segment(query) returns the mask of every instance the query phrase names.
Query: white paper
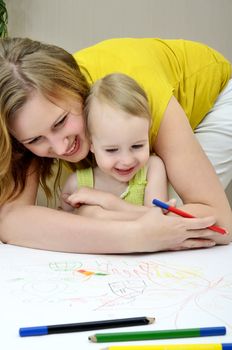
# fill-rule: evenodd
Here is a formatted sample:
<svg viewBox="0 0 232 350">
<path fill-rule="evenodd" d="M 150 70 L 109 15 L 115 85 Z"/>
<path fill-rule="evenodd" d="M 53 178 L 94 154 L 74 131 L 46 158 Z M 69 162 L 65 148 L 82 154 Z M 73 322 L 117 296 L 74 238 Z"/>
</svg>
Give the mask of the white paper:
<svg viewBox="0 0 232 350">
<path fill-rule="evenodd" d="M 0 245 L 0 264 L 1 268 L 0 291 L 0 308 L 1 312 L 0 333 L 1 350 L 35 350 L 66 349 L 70 350 L 101 349 L 114 344 L 110 343 L 96 344 L 88 342 L 88 336 L 101 332 L 171 329 L 226 326 L 227 330 L 227 336 L 200 338 L 192 338 L 137 342 L 120 342 L 115 345 L 175 343 L 199 343 L 232 342 L 232 245 L 188 251 L 147 254 L 117 255 L 93 255 L 61 253 L 30 249 L 5 245 Z M 147 326 L 129 327 L 106 330 L 28 337 L 19 337 L 18 332 L 20 327 L 44 326 L 58 324 L 71 323 L 140 316 L 156 317 L 156 323 Z"/>
</svg>

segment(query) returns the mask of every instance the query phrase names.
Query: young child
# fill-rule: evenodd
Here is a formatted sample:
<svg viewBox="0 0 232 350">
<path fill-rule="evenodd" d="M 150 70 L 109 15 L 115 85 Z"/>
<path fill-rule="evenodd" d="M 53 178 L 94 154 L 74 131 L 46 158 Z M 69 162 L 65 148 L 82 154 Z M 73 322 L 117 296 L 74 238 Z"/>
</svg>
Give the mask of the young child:
<svg viewBox="0 0 232 350">
<path fill-rule="evenodd" d="M 96 167 L 79 170 L 69 176 L 62 190 L 61 203 L 62 208 L 67 211 L 73 211 L 80 203 L 101 205 L 104 195 L 99 192 L 97 197 L 95 192 L 93 197 L 90 190 L 81 194 L 77 191 L 84 186 L 105 192 L 109 192 L 135 205 L 152 207 L 152 198 L 158 198 L 167 202 L 167 180 L 165 168 L 161 159 L 155 155 L 150 156 L 149 137 L 149 131 L 151 120 L 148 100 L 144 91 L 132 78 L 124 74 L 115 73 L 106 76 L 95 83 L 91 89 L 85 105 L 85 112 L 90 141 L 90 150 L 95 155 Z M 128 208 L 122 201 L 117 201 L 117 209 Z"/>
</svg>

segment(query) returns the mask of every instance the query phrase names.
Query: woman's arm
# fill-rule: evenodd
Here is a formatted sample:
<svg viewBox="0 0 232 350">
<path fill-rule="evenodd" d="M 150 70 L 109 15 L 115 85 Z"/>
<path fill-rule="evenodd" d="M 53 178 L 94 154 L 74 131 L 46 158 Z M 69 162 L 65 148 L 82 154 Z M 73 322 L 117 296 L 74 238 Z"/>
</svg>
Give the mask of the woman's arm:
<svg viewBox="0 0 232 350">
<path fill-rule="evenodd" d="M 183 110 L 175 98 L 172 96 L 167 108 L 156 139 L 153 146 L 155 151 L 164 161 L 168 177 L 172 185 L 183 201 L 185 210 L 191 213 L 195 216 L 200 217 L 212 215 L 216 218 L 216 223 L 221 226 L 227 229 L 230 234 L 224 236 L 216 233 L 212 235 L 213 239 L 218 243 L 229 243 L 232 238 L 232 219 L 231 210 L 226 196 L 218 178 L 212 166 L 193 133 L 186 116 Z"/>
<path fill-rule="evenodd" d="M 4 243 L 33 248 L 57 251 L 84 253 L 118 253 L 151 252 L 166 250 L 186 249 L 198 247 L 208 247 L 214 245 L 214 241 L 201 239 L 208 235 L 208 230 L 199 231 L 198 229 L 214 224 L 214 218 L 190 219 L 169 217 L 164 215 L 156 208 L 147 209 L 146 213 L 135 220 L 105 220 L 97 219 L 93 212 L 92 218 L 77 215 L 44 207 L 34 206 L 38 185 L 38 179 L 34 172 L 28 179 L 25 190 L 19 198 L 13 202 L 3 205 L 0 212 L 0 238 Z M 107 210 L 105 212 L 106 217 L 107 219 Z"/>
<path fill-rule="evenodd" d="M 88 218 L 61 211 L 51 209 L 43 207 L 21 205 L 9 212 L 1 225 L 2 236 L 4 243 L 33 248 L 57 251 L 81 253 L 92 253 L 101 254 L 145 252 L 154 252 L 166 250 L 172 250 L 211 246 L 215 243 L 209 240 L 204 240 L 205 234 L 196 229 L 206 227 L 215 223 L 213 218 L 187 220 L 189 219 L 165 217 L 153 208 L 149 209 L 145 215 L 136 220 L 119 221 L 111 220 L 99 220 L 95 218 Z M 202 238 L 204 239 L 195 241 L 190 238 Z"/>
</svg>

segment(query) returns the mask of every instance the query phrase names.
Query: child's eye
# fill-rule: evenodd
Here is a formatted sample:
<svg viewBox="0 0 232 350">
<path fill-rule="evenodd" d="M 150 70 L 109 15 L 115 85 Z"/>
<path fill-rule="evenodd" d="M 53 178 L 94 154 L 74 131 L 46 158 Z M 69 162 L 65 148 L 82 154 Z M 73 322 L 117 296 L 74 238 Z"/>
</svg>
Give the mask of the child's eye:
<svg viewBox="0 0 232 350">
<path fill-rule="evenodd" d="M 118 149 L 117 148 L 114 148 L 110 149 L 106 149 L 105 151 L 109 153 L 113 153 L 118 151 Z"/>
<path fill-rule="evenodd" d="M 143 147 L 145 145 L 141 144 L 135 144 L 137 145 L 132 145 L 133 150 L 134 149 L 138 149 Z"/>
<path fill-rule="evenodd" d="M 60 126 L 64 124 L 67 118 L 67 115 L 66 115 L 54 125 L 55 128 Z"/>
</svg>

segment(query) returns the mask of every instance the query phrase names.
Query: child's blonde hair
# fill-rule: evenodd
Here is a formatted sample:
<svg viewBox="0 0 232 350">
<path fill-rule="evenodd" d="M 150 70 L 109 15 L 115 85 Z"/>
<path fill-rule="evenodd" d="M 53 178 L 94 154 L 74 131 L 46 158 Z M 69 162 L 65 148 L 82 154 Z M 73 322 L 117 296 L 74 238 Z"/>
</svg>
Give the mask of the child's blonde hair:
<svg viewBox="0 0 232 350">
<path fill-rule="evenodd" d="M 104 103 L 110 105 L 115 108 L 126 112 L 129 114 L 139 116 L 148 119 L 150 122 L 151 116 L 150 109 L 147 97 L 145 92 L 139 84 L 135 80 L 128 76 L 124 74 L 120 73 L 114 73 L 106 76 L 101 79 L 97 80 L 92 86 L 89 94 L 86 100 L 84 109 L 87 121 L 87 125 L 89 130 L 91 131 L 91 124 L 92 120 L 89 117 L 92 103 L 95 98 Z"/>
</svg>

